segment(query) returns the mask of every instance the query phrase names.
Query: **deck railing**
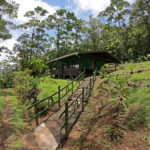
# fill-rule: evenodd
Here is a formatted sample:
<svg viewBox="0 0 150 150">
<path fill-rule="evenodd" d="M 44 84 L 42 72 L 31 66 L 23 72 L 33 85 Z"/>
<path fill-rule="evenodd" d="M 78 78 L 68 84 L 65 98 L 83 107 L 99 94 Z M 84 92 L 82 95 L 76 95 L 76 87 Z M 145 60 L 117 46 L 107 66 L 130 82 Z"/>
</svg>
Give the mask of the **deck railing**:
<svg viewBox="0 0 150 150">
<path fill-rule="evenodd" d="M 76 76 L 80 73 L 81 73 L 79 69 L 75 68 L 72 68 L 68 69 L 63 69 L 63 73 L 62 75 L 62 70 L 60 69 L 53 70 L 51 71 L 52 75 L 59 75 L 57 76 L 61 75 L 70 76 L 70 75 L 72 76 Z"/>
<path fill-rule="evenodd" d="M 27 108 L 27 110 L 29 110 L 33 108 L 34 108 L 34 115 L 28 120 L 29 122 L 35 119 L 36 121 L 36 125 L 39 125 L 39 123 L 38 119 L 40 115 L 48 110 L 55 105 L 58 104 L 58 107 L 62 106 L 61 105 L 61 101 L 64 97 L 68 95 L 68 94 L 70 91 L 72 95 L 74 91 L 74 90 L 78 83 L 79 85 L 81 81 L 82 81 L 85 76 L 85 71 L 82 72 L 82 73 L 75 78 L 68 84 L 64 87 L 62 89 L 59 85 L 58 87 L 58 91 L 45 98 L 41 100 L 37 100 L 37 97 L 35 97 L 32 105 Z M 38 109 L 40 104 L 42 103 L 47 103 L 47 107 L 43 108 L 45 109 L 40 110 Z"/>
<path fill-rule="evenodd" d="M 76 97 L 74 100 L 69 102 L 70 101 L 66 101 L 65 104 L 65 108 L 64 110 L 60 115 L 58 119 L 59 121 L 62 117 L 66 118 L 63 120 L 65 120 L 62 125 L 60 129 L 60 133 L 62 129 L 65 128 L 65 138 L 67 138 L 71 129 L 71 128 L 73 125 L 73 124 L 69 126 L 69 121 L 74 114 L 80 106 L 82 109 L 81 113 L 82 112 L 84 108 L 86 103 L 85 102 L 88 98 L 90 95 L 91 89 L 93 88 L 96 78 L 96 74 L 94 71 L 92 78 L 91 77 L 90 81 L 87 86 L 82 88 L 82 92 L 78 95 Z M 69 108 L 71 108 L 72 106 L 73 110 L 74 111 L 70 111 Z"/>
</svg>

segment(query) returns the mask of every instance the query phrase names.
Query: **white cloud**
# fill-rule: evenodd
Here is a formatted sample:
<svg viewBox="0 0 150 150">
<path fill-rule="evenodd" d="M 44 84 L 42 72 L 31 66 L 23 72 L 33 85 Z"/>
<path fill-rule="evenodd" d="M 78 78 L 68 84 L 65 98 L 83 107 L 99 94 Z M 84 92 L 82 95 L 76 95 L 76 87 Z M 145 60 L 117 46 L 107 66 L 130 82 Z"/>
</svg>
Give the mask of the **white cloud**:
<svg viewBox="0 0 150 150">
<path fill-rule="evenodd" d="M 110 5 L 110 0 L 74 0 L 74 1 L 77 5 L 77 11 L 89 11 L 88 10 L 92 11 L 93 16 L 94 15 L 97 15 L 98 13 L 99 12 L 105 10 L 103 9 L 107 9 L 105 8 Z M 81 12 L 77 12 L 79 13 Z"/>
<path fill-rule="evenodd" d="M 15 43 L 17 43 L 16 39 L 15 38 L 11 38 L 13 39 L 6 40 L 2 43 L 0 43 L 0 47 L 3 46 L 7 47 L 9 50 L 12 50 Z M 2 61 L 8 58 L 7 57 L 6 55 L 8 55 L 4 52 L 1 53 L 0 61 Z"/>
<path fill-rule="evenodd" d="M 99 15 L 97 14 L 101 11 L 103 11 L 110 5 L 111 1 L 109 0 L 74 0 L 74 2 L 77 6 L 77 7 L 75 11 L 75 12 L 78 16 L 84 11 L 91 11 L 94 16 Z M 128 1 L 130 3 L 132 3 L 136 1 L 134 0 L 125 0 Z"/>
<path fill-rule="evenodd" d="M 55 13 L 58 8 L 59 10 L 59 7 L 55 6 L 51 6 L 45 2 L 44 2 L 41 0 L 16 0 L 14 1 L 20 5 L 19 8 L 18 12 L 18 16 L 17 20 L 21 21 L 22 22 L 28 21 L 27 20 L 26 16 L 25 18 L 24 15 L 27 11 L 32 10 L 38 6 L 39 6 L 45 9 L 51 14 Z"/>
</svg>

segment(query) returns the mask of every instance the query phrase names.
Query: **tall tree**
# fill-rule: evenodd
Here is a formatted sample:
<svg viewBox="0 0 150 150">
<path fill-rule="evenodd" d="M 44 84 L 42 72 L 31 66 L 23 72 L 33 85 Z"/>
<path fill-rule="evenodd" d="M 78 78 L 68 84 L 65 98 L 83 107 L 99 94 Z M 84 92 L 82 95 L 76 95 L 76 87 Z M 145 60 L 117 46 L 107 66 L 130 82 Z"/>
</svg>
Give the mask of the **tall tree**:
<svg viewBox="0 0 150 150">
<path fill-rule="evenodd" d="M 17 17 L 18 4 L 14 3 L 16 2 L 11 1 L 1 0 L 0 3 L 0 43 L 6 40 L 11 38 L 12 36 L 9 31 L 10 26 L 12 26 L 12 22 L 8 21 L 5 18 L 4 20 L 4 15 L 5 17 L 7 16 L 8 18 L 12 18 Z M 0 47 L 0 53 L 3 49 L 7 49 L 4 47 Z"/>
<path fill-rule="evenodd" d="M 23 30 L 23 34 L 18 38 L 18 44 L 15 45 L 14 50 L 15 51 L 16 51 L 20 62 L 22 67 L 22 70 L 24 70 L 24 68 L 27 64 L 28 61 L 33 57 L 39 57 L 41 58 L 46 52 L 48 48 L 44 45 L 48 42 L 48 38 L 49 36 L 46 32 L 46 22 L 44 18 L 45 16 L 48 12 L 44 9 L 38 6 L 38 7 L 35 8 L 34 11 L 30 11 L 26 12 L 25 17 L 29 18 L 28 19 L 28 22 L 25 23 L 18 26 L 19 29 Z"/>
</svg>

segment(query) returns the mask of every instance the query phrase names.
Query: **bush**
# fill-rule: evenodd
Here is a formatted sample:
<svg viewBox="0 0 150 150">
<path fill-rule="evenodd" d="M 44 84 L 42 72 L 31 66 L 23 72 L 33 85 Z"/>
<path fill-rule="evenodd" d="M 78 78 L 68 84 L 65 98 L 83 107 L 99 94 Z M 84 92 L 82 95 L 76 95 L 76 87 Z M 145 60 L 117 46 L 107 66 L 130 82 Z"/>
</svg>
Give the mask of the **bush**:
<svg viewBox="0 0 150 150">
<path fill-rule="evenodd" d="M 37 88 L 38 83 L 38 79 L 33 77 L 34 76 L 30 76 L 30 74 L 25 72 L 15 72 L 14 75 L 14 87 L 18 96 L 24 104 L 25 102 L 26 104 L 26 100 L 30 101 L 33 97 L 38 96 L 36 95 L 40 92 L 39 91 Z"/>
<path fill-rule="evenodd" d="M 0 88 L 11 88 L 13 84 L 13 77 L 14 77 L 12 72 L 2 73 L 4 72 L 0 73 Z"/>
</svg>

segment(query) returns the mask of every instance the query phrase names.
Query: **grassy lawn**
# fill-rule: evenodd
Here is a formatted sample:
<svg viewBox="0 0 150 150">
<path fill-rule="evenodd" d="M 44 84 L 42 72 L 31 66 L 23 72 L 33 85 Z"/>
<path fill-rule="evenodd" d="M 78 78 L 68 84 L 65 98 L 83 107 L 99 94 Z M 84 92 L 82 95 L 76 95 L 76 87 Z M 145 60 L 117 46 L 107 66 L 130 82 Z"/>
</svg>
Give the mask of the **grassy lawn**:
<svg viewBox="0 0 150 150">
<path fill-rule="evenodd" d="M 64 88 L 64 87 L 70 83 L 71 83 L 71 80 L 59 79 L 55 79 L 47 77 L 42 77 L 39 82 L 40 82 L 38 87 L 40 90 L 40 92 L 38 96 L 38 101 L 42 100 L 42 99 L 46 98 L 51 95 L 58 91 L 58 86 L 60 86 L 60 89 Z M 43 109 L 43 108 L 47 107 L 48 103 L 48 100 L 45 101 L 39 104 L 39 108 Z M 62 100 L 61 98 L 61 105 L 63 105 L 68 96 L 72 95 L 71 94 L 71 90 L 70 91 Z M 63 97 L 66 93 L 66 88 L 62 90 L 61 89 L 60 96 L 61 97 Z M 53 98 L 54 102 L 57 101 L 58 101 L 58 94 L 54 95 Z M 58 104 L 56 104 L 52 109 L 52 110 L 58 107 Z M 74 91 L 76 90 L 78 85 L 79 85 L 79 83 L 74 87 Z M 69 87 L 70 90 L 72 87 L 72 84 L 70 84 Z M 76 83 L 75 81 L 73 85 L 77 84 Z M 51 101 L 50 102 L 51 104 Z"/>
<path fill-rule="evenodd" d="M 51 78 L 47 77 L 42 77 L 41 79 L 40 77 L 40 81 L 39 88 L 41 93 L 39 94 L 38 98 L 41 99 L 45 98 L 49 96 L 58 91 L 58 87 L 59 85 L 61 89 L 62 88 L 66 85 L 70 83 L 70 80 L 56 79 Z"/>
<path fill-rule="evenodd" d="M 131 81 L 138 83 L 143 83 L 147 84 L 145 83 L 150 83 L 150 71 L 144 71 L 146 72 L 142 72 L 137 74 L 133 74 L 131 77 Z"/>
<path fill-rule="evenodd" d="M 133 65 L 133 72 L 139 70 L 139 69 L 143 69 L 150 68 L 150 61 L 145 61 L 147 62 L 135 63 Z M 130 72 L 130 68 L 129 65 L 131 64 L 128 63 L 124 63 L 126 64 L 122 64 L 118 66 L 118 70 L 112 73 L 113 74 L 125 73 Z"/>
<path fill-rule="evenodd" d="M 22 148 L 21 141 L 21 137 L 23 133 L 25 133 L 27 125 L 27 124 L 25 116 L 26 110 L 24 106 L 20 104 L 19 103 L 17 98 L 15 94 L 14 93 L 13 89 L 8 89 L 8 100 L 10 104 L 11 114 L 10 122 L 11 126 L 11 133 L 8 140 L 10 150 L 11 149 L 20 149 Z"/>
<path fill-rule="evenodd" d="M 97 77 L 94 88 L 89 99 L 89 101 L 84 110 L 80 116 L 79 119 L 71 131 L 68 139 L 60 149 L 67 150 L 77 150 L 82 149 L 93 150 L 97 150 L 101 149 L 106 150 L 114 150 L 131 149 L 135 150 L 142 149 L 150 149 L 150 92 L 150 88 L 145 86 L 146 87 L 128 87 L 128 92 L 127 96 L 128 98 L 127 102 L 128 108 L 127 110 L 122 109 L 120 118 L 114 118 L 115 114 L 116 116 L 115 106 L 117 105 L 109 104 L 102 110 L 100 114 L 98 114 L 99 108 L 104 105 L 105 101 L 111 101 L 112 99 L 116 100 L 120 95 L 115 89 L 114 84 L 110 82 L 102 82 L 106 79 L 102 79 L 99 77 Z M 130 80 L 133 81 L 145 83 L 149 83 L 150 79 L 150 71 L 146 71 L 141 73 L 131 75 Z M 112 124 L 115 125 L 114 122 L 121 125 L 123 136 L 118 139 L 115 141 L 111 141 L 112 133 L 115 133 Z M 144 68 L 149 68 L 150 62 L 143 62 L 135 64 L 134 71 Z M 124 64 L 119 66 L 120 70 L 113 73 L 116 74 L 125 72 L 129 71 L 129 64 Z M 127 86 L 126 80 L 122 80 L 125 88 Z M 120 77 L 125 78 L 125 75 Z"/>
</svg>

